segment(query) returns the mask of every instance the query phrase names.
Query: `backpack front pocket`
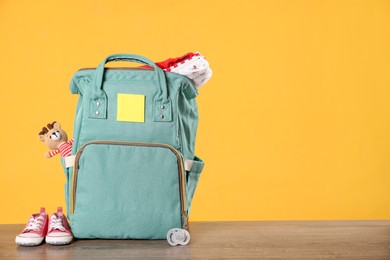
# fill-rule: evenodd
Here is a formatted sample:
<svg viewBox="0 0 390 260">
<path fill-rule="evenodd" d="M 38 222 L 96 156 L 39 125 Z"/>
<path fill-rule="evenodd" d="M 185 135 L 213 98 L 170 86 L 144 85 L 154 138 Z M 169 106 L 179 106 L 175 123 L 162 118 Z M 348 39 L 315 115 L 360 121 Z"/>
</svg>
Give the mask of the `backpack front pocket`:
<svg viewBox="0 0 390 260">
<path fill-rule="evenodd" d="M 72 185 L 70 192 L 70 220 L 73 233 L 77 238 L 163 239 L 171 228 L 187 228 L 187 213 L 183 162 L 181 154 L 171 146 L 163 144 L 99 141 L 84 144 L 76 154 Z"/>
</svg>

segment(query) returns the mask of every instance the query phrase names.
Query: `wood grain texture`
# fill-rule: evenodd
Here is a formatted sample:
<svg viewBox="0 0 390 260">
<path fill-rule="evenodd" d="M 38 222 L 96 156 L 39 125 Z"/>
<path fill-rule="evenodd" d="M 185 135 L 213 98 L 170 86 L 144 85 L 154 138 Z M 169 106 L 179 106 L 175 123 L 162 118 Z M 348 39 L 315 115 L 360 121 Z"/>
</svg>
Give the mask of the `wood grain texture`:
<svg viewBox="0 0 390 260">
<path fill-rule="evenodd" d="M 390 259 L 390 221 L 263 221 L 259 222 L 191 222 L 191 241 L 188 246 L 172 247 L 164 240 L 151 241 L 137 240 L 78 240 L 69 245 L 63 246 L 53 246 L 45 244 L 35 247 L 25 247 L 17 246 L 14 241 L 16 234 L 22 229 L 24 225 L 0 225 L 0 259 L 14 260 L 19 259 L 39 260 L 52 259 L 58 260 L 67 259 L 167 259 L 363 259 L 367 260 L 384 259 Z"/>
</svg>

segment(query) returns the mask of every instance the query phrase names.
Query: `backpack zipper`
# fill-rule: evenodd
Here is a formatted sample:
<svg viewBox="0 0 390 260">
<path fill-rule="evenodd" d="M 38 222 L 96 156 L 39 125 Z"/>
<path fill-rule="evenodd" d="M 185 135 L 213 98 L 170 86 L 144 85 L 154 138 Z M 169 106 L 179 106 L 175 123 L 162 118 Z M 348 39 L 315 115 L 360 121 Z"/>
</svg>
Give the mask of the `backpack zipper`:
<svg viewBox="0 0 390 260">
<path fill-rule="evenodd" d="M 105 70 L 153 70 L 153 68 L 136 67 L 112 67 L 108 68 L 103 69 Z M 77 71 L 93 70 L 96 70 L 96 68 L 82 68 Z"/>
<path fill-rule="evenodd" d="M 93 144 L 99 144 L 120 145 L 129 146 L 152 147 L 160 147 L 168 149 L 175 154 L 178 160 L 179 178 L 179 188 L 181 207 L 181 216 L 183 220 L 183 228 L 188 230 L 188 221 L 186 199 L 185 188 L 184 167 L 183 160 L 179 152 L 175 148 L 171 146 L 166 144 L 154 143 L 130 142 L 112 141 L 94 141 L 85 144 L 80 147 L 76 154 L 75 159 L 75 163 L 73 168 L 72 181 L 72 188 L 70 196 L 70 213 L 74 214 L 76 199 L 77 180 L 79 167 L 79 160 L 82 153 L 86 146 Z"/>
</svg>

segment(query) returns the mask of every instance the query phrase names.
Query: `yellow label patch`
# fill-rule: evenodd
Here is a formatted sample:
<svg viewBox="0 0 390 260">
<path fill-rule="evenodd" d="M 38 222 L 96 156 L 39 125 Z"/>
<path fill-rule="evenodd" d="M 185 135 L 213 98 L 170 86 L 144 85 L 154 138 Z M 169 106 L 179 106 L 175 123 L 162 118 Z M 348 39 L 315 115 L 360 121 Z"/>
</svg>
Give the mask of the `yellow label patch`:
<svg viewBox="0 0 390 260">
<path fill-rule="evenodd" d="M 145 121 L 144 117 L 145 107 L 145 97 L 144 95 L 132 94 L 118 94 L 117 99 L 117 121 L 136 122 L 143 122 Z"/>
</svg>

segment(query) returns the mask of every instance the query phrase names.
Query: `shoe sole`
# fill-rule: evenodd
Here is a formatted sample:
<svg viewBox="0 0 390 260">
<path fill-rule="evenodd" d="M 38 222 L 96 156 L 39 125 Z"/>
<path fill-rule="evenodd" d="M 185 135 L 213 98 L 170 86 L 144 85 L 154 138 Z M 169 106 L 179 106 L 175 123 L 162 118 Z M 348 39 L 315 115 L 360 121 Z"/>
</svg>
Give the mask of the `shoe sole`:
<svg viewBox="0 0 390 260">
<path fill-rule="evenodd" d="M 73 238 L 74 237 L 46 237 L 46 243 L 52 245 L 63 245 L 70 244 Z"/>
<path fill-rule="evenodd" d="M 15 241 L 18 245 L 31 247 L 33 246 L 37 246 L 43 243 L 43 238 L 26 238 L 16 237 Z"/>
</svg>

